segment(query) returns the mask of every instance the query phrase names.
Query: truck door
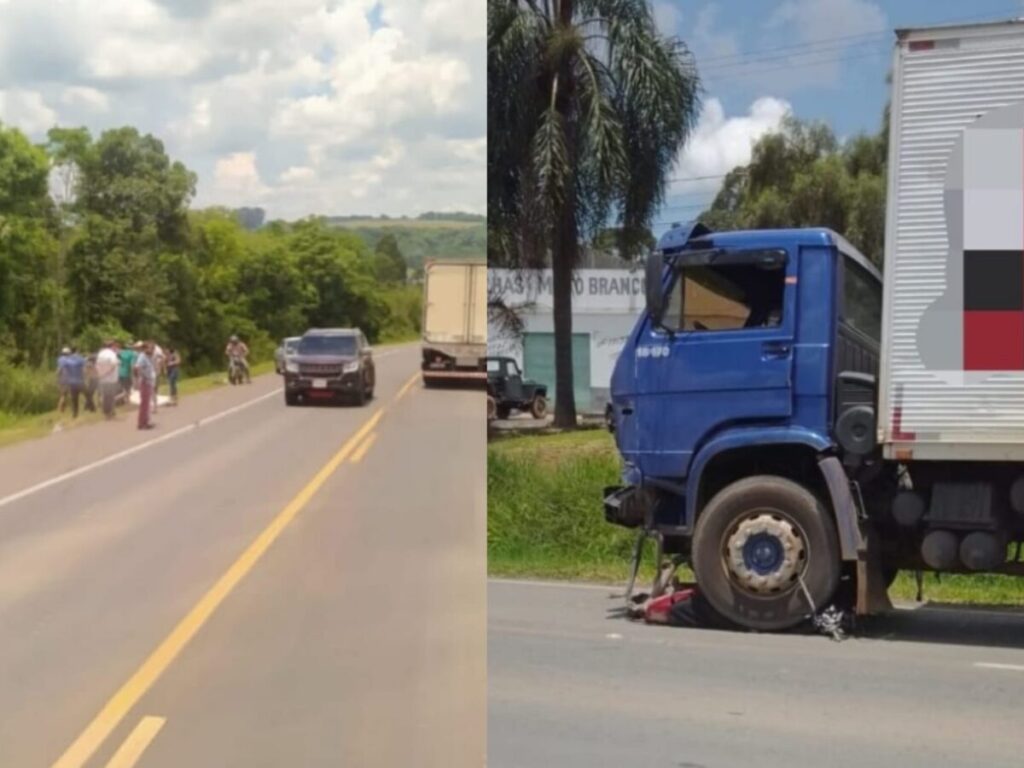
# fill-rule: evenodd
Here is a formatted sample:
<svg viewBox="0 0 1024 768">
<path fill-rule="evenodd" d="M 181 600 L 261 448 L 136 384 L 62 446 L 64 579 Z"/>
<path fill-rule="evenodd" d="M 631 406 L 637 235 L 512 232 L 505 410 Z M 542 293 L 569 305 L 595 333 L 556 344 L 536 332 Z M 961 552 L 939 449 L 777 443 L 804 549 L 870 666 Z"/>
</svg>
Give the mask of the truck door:
<svg viewBox="0 0 1024 768">
<path fill-rule="evenodd" d="M 657 328 L 648 316 L 635 349 L 636 360 L 638 444 L 641 463 L 647 475 L 679 478 L 686 475 L 692 455 L 711 434 L 725 427 L 782 420 L 793 414 L 792 378 L 797 264 L 784 250 L 758 251 L 720 251 L 678 256 L 666 289 L 664 317 Z"/>
</svg>

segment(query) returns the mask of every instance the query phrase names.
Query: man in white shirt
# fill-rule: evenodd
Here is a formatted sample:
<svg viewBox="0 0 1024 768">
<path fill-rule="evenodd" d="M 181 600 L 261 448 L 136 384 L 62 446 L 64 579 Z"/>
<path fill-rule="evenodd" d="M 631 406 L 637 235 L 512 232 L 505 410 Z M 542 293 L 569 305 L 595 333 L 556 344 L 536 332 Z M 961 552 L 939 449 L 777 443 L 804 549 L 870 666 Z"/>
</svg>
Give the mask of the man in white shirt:
<svg viewBox="0 0 1024 768">
<path fill-rule="evenodd" d="M 96 358 L 95 367 L 100 389 L 103 413 L 107 420 L 113 419 L 115 414 L 114 403 L 119 387 L 119 371 L 120 363 L 114 340 L 107 340 Z"/>
</svg>

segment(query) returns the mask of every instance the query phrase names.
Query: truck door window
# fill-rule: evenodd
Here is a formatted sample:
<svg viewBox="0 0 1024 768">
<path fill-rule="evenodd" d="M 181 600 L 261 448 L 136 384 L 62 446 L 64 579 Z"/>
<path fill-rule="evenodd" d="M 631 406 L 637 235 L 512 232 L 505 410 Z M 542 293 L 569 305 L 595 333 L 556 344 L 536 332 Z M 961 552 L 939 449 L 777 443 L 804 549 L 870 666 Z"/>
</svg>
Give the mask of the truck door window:
<svg viewBox="0 0 1024 768">
<path fill-rule="evenodd" d="M 784 289 L 784 270 L 781 266 L 771 269 L 755 264 L 729 264 L 705 266 L 687 266 L 679 269 L 677 278 L 671 290 L 663 324 L 673 331 L 715 331 L 778 327 L 782 320 Z"/>
<path fill-rule="evenodd" d="M 843 297 L 841 321 L 876 341 L 880 341 L 881 331 L 882 293 L 881 283 L 848 256 L 841 260 L 843 264 Z"/>
</svg>

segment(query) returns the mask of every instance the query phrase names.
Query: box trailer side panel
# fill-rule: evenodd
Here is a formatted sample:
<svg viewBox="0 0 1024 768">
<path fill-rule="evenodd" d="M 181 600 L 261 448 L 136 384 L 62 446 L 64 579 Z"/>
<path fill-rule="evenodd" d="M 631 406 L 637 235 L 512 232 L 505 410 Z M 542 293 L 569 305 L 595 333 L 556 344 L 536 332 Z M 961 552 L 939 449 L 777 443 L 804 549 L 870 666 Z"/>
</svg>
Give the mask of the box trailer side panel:
<svg viewBox="0 0 1024 768">
<path fill-rule="evenodd" d="M 885 288 L 879 437 L 889 458 L 1001 460 L 1024 460 L 1024 23 L 1004 23 L 900 31 L 894 57 L 885 248 Z"/>
<path fill-rule="evenodd" d="M 461 264 L 435 263 L 427 266 L 425 280 L 426 285 L 425 296 L 423 336 L 426 341 L 445 344 L 469 342 L 467 332 L 467 294 L 471 281 L 471 270 L 469 265 Z"/>
<path fill-rule="evenodd" d="M 469 318 L 470 325 L 469 332 L 469 339 L 471 343 L 487 345 L 487 322 L 488 318 L 487 307 L 487 267 L 483 265 L 473 265 L 470 282 L 472 291 Z"/>
</svg>

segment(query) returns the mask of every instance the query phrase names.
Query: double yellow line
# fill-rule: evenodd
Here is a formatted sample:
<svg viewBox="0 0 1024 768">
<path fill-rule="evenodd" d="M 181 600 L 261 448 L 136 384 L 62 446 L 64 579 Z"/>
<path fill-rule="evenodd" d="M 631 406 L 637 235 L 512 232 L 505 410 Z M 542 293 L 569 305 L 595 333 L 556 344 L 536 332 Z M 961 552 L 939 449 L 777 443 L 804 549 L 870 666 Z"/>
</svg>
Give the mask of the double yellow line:
<svg viewBox="0 0 1024 768">
<path fill-rule="evenodd" d="M 372 433 L 384 414 L 387 406 L 377 410 L 257 537 L 112 697 L 54 764 L 52 768 L 81 768 L 135 705 L 166 670 L 186 645 L 280 535 L 287 526 L 309 502 L 341 464 L 352 455 L 353 463 L 367 452 L 375 437 Z M 398 402 L 419 378 L 417 373 L 401 389 L 392 401 L 391 406 Z M 162 718 L 159 723 L 148 721 L 152 731 L 145 743 L 149 743 L 163 724 Z"/>
</svg>

